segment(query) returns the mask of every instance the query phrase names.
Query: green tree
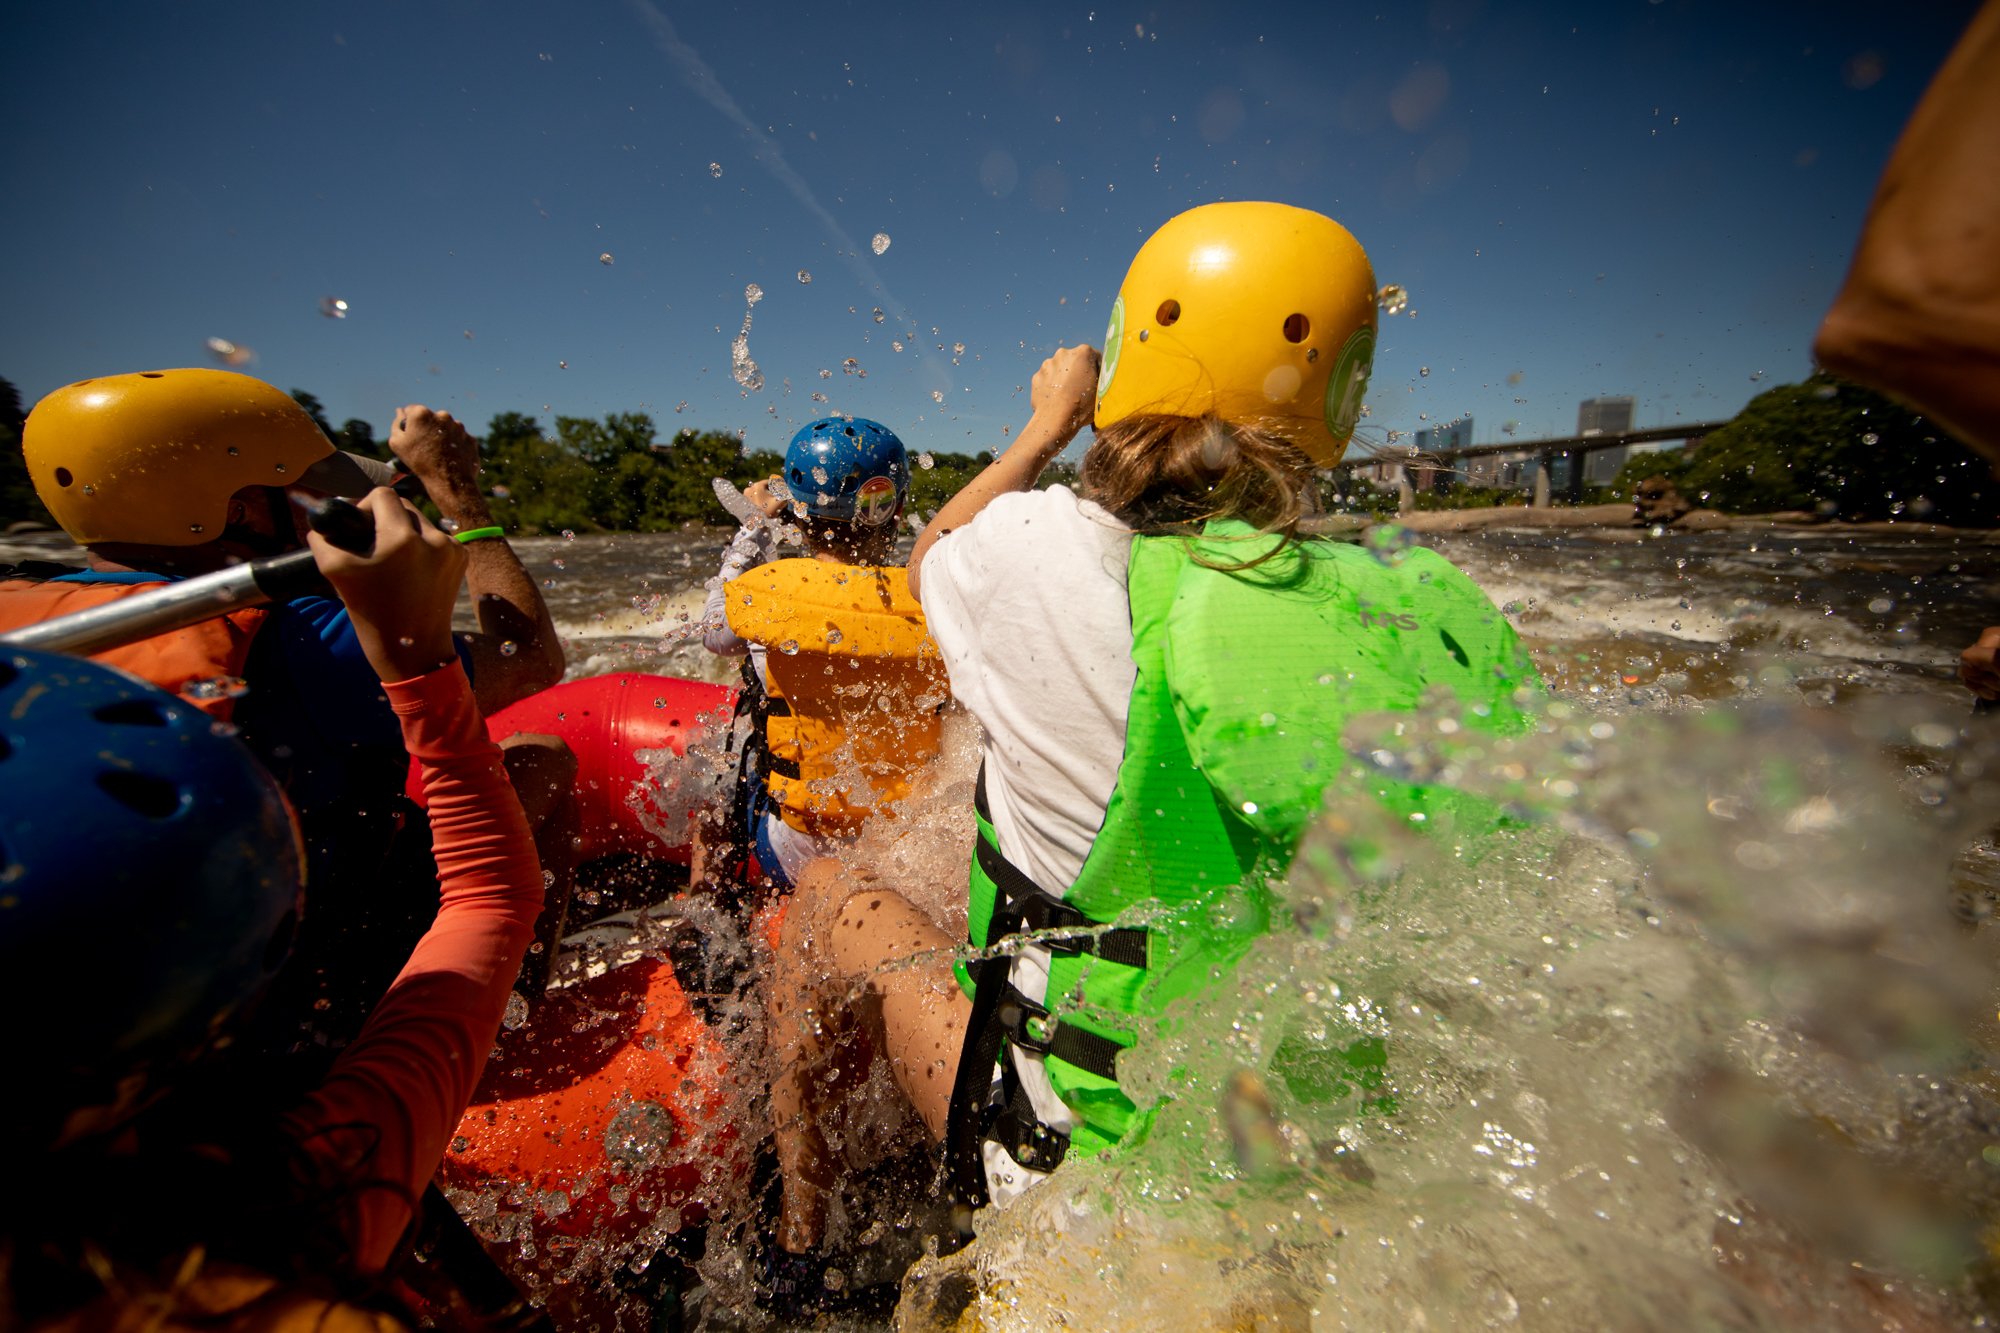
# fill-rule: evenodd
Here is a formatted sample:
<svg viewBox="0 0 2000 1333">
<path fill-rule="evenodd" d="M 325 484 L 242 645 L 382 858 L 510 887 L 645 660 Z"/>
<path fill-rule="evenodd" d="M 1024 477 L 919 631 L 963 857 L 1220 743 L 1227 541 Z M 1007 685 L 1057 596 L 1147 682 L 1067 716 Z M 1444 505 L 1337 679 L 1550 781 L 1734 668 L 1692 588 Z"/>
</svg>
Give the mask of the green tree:
<svg viewBox="0 0 2000 1333">
<path fill-rule="evenodd" d="M 290 396 L 304 409 L 320 430 L 330 438 L 336 434 L 325 415 L 323 403 L 315 395 L 305 390 L 295 388 L 288 391 Z"/>
<path fill-rule="evenodd" d="M 0 378 L 0 524 L 28 521 L 54 526 L 53 521 L 34 490 L 22 452 L 22 439 L 25 417 L 17 389 L 8 381 Z"/>
<path fill-rule="evenodd" d="M 1879 393 L 1819 372 L 1802 384 L 1778 386 L 1754 398 L 1730 424 L 1712 433 L 1681 464 L 1676 482 L 1689 501 L 1736 513 L 1806 510 L 1853 520 L 1905 517 L 1960 524 L 1991 525 L 2000 491 L 1986 465 L 1938 427 Z M 1649 471 L 1669 472 L 1656 464 Z"/>
<path fill-rule="evenodd" d="M 341 450 L 375 458 L 386 458 L 388 454 L 386 443 L 376 441 L 371 423 L 361 419 L 350 418 L 344 422 L 338 431 L 333 433 L 334 444 Z"/>
</svg>

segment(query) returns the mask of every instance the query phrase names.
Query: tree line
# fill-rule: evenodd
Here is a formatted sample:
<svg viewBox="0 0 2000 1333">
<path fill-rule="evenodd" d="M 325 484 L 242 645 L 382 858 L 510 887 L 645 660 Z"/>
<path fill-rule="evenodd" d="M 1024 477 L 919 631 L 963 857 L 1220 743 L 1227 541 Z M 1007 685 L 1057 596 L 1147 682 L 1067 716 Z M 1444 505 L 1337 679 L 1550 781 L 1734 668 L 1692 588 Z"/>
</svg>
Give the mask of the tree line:
<svg viewBox="0 0 2000 1333">
<path fill-rule="evenodd" d="M 691 524 L 726 524 L 732 521 L 715 496 L 711 479 L 721 476 L 740 488 L 781 471 L 782 454 L 769 450 L 747 451 L 739 437 L 719 431 L 684 429 L 662 439 L 653 418 L 641 412 L 613 413 L 599 419 L 558 415 L 548 428 L 535 417 L 509 411 L 494 416 L 479 441 L 481 480 L 497 520 L 511 532 L 536 533 L 673 530 Z M 53 525 L 29 479 L 19 446 L 24 415 L 15 386 L 0 378 L 0 524 L 24 521 Z M 991 460 L 991 455 L 912 451 L 910 509 L 932 512 Z M 388 447 L 369 421 L 351 417 L 336 427 L 326 417 L 322 401 L 309 391 L 293 388 L 291 395 L 339 449 L 387 460 Z"/>
<path fill-rule="evenodd" d="M 1594 502 L 1629 499 L 1637 481 L 1664 474 L 1695 504 L 1737 514 L 1803 510 L 1849 520 L 1905 518 L 1969 526 L 2000 523 L 2000 485 L 1983 462 L 1933 424 L 1875 391 L 1819 372 L 1802 383 L 1777 386 L 1755 397 L 1732 422 L 1691 448 L 1632 456 L 1612 484 L 1585 497 Z M 731 521 L 714 495 L 710 478 L 723 477 L 741 488 L 779 471 L 783 457 L 773 450 L 747 451 L 735 434 L 685 428 L 663 439 L 649 414 L 628 411 L 596 418 L 557 416 L 548 428 L 535 417 L 511 411 L 494 416 L 480 442 L 482 479 L 498 521 L 514 532 L 658 531 Z M 14 386 L 0 378 L 0 523 L 50 521 L 32 489 L 20 451 L 23 410 Z M 910 509 L 920 514 L 932 513 L 984 466 L 992 454 L 913 452 Z M 1343 466 L 1322 480 L 1322 498 L 1329 508 L 1377 513 L 1393 511 L 1395 500 Z M 313 393 L 295 389 L 291 394 L 338 447 L 368 456 L 388 457 L 370 422 L 353 417 L 334 427 Z M 1452 495 L 1418 497 L 1425 508 L 1518 502 L 1519 494 L 1461 489 Z M 1059 463 L 1043 481 L 1073 481 L 1073 471 Z"/>
</svg>

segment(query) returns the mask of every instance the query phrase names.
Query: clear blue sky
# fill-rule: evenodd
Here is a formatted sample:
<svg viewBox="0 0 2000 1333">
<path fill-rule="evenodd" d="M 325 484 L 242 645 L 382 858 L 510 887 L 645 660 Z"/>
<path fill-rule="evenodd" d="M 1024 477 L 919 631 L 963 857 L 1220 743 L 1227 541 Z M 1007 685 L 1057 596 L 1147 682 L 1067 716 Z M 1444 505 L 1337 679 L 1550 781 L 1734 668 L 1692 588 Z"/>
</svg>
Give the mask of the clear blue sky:
<svg viewBox="0 0 2000 1333">
<path fill-rule="evenodd" d="M 1975 6 L 1934 0 L 1904 5 L 1622 0 L 1556 5 L 1451 0 L 1257 5 L 1016 4 L 959 15 L 960 6 L 472 3 L 42 3 L 16 13 L 1 51 L 0 369 L 27 401 L 83 376 L 206 362 L 210 336 L 253 347 L 252 372 L 384 428 L 395 404 L 425 400 L 482 426 L 497 411 L 582 415 L 643 408 L 661 425 L 746 430 L 750 446 L 780 448 L 799 423 L 832 409 L 881 418 L 918 448 L 982 449 L 1026 414 L 1026 381 L 1058 341 L 1098 341 L 1126 262 L 1148 231 L 1182 208 L 1221 198 L 1272 198 L 1332 213 L 1368 247 L 1380 280 L 1408 288 L 1410 311 L 1386 320 L 1370 398 L 1374 436 L 1474 413 L 1478 440 L 1570 432 L 1582 396 L 1632 393 L 1641 425 L 1729 416 L 1761 387 L 1807 373 L 1811 335 L 1843 271 L 1875 179 L 1910 108 Z M 762 286 L 747 346 L 766 382 L 747 396 L 730 374 L 748 283 Z M 343 321 L 318 313 L 326 296 L 350 303 Z"/>
</svg>

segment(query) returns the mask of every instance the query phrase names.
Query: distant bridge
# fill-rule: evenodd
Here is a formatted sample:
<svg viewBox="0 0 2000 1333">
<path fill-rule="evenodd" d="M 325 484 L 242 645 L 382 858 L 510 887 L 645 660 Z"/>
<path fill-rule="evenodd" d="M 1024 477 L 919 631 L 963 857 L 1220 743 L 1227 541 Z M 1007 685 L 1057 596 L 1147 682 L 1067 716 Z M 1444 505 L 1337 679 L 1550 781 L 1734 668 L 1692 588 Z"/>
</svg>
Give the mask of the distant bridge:
<svg viewBox="0 0 2000 1333">
<path fill-rule="evenodd" d="M 1384 462 L 1434 466 L 1457 471 L 1456 464 L 1469 459 L 1508 455 L 1538 455 L 1545 474 L 1552 478 L 1557 457 L 1568 456 L 1571 460 L 1566 498 L 1580 504 L 1584 490 L 1584 457 L 1595 451 L 1637 444 L 1687 439 L 1705 435 L 1728 425 L 1728 420 L 1649 427 L 1619 432 L 1475 445 L 1453 450 L 1421 451 L 1412 446 L 1378 446 L 1370 454 L 1350 457 L 1351 464 Z"/>
</svg>

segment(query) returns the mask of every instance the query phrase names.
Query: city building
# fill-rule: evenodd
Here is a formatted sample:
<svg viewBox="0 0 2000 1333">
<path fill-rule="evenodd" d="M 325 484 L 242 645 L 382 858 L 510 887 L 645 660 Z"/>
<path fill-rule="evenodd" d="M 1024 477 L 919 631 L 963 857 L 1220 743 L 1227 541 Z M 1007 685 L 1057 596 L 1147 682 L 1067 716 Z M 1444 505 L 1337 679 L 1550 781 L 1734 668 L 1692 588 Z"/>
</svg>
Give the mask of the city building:
<svg viewBox="0 0 2000 1333">
<path fill-rule="evenodd" d="M 1619 434 L 1633 429 L 1635 400 L 1631 395 L 1598 397 L 1584 400 L 1579 404 L 1578 435 L 1584 437 Z M 1588 485 L 1605 485 L 1614 479 L 1626 460 L 1629 451 L 1626 446 L 1595 450 L 1586 456 L 1584 478 Z"/>
</svg>

